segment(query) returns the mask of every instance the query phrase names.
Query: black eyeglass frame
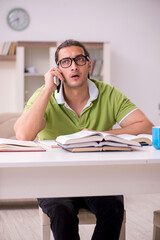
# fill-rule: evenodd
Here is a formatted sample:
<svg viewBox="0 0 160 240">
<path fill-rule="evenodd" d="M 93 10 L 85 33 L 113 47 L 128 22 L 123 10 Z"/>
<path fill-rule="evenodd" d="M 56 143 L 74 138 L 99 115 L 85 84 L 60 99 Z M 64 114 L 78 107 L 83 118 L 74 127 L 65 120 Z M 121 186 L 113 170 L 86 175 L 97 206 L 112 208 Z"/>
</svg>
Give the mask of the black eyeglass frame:
<svg viewBox="0 0 160 240">
<path fill-rule="evenodd" d="M 80 54 L 81 55 L 77 55 L 77 56 L 73 58 L 67 57 L 68 58 L 63 58 L 57 61 L 57 66 L 59 66 L 59 64 L 60 64 L 62 68 L 67 68 L 71 66 L 73 61 L 74 61 L 76 65 L 80 66 L 84 66 L 86 63 L 86 61 L 89 61 L 90 60 L 89 56 L 87 56 Z M 71 62 L 69 66 L 65 67 L 62 66 L 61 63 L 62 60 L 64 60 L 67 59 L 71 60 Z M 79 57 L 84 57 L 85 58 L 85 63 L 81 65 L 77 64 L 76 59 L 77 58 Z"/>
</svg>

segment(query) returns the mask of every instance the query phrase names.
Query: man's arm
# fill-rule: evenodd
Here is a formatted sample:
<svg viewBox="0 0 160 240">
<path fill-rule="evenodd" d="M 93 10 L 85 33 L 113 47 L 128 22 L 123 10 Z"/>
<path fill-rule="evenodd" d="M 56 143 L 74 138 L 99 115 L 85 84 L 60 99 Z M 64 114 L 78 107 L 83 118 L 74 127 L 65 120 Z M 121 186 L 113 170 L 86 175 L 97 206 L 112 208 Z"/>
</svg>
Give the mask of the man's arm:
<svg viewBox="0 0 160 240">
<path fill-rule="evenodd" d="M 44 116 L 47 106 L 49 100 L 51 95 L 56 89 L 57 87 L 54 83 L 53 77 L 57 76 L 61 81 L 63 81 L 63 77 L 60 70 L 56 68 L 51 68 L 45 75 L 45 85 L 38 97 L 31 107 L 25 112 L 24 112 L 16 122 L 14 126 L 14 130 L 16 134 L 16 138 L 20 140 L 34 140 L 39 132 L 45 127 L 45 121 Z"/>
<path fill-rule="evenodd" d="M 152 127 L 153 125 L 149 120 L 144 114 L 141 110 L 138 109 L 134 111 L 125 118 L 124 119 L 120 124 L 121 128 L 119 129 L 114 129 L 109 131 L 105 131 L 114 134 L 130 134 L 137 135 L 142 133 L 151 134 L 152 134 Z"/>
</svg>

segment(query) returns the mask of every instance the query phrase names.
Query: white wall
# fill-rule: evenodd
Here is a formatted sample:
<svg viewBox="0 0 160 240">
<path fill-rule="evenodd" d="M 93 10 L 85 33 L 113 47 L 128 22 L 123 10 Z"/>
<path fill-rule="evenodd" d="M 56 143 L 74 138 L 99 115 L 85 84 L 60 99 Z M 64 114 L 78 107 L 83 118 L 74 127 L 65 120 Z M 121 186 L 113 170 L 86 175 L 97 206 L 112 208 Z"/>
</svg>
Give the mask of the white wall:
<svg viewBox="0 0 160 240">
<path fill-rule="evenodd" d="M 29 1 L 17 0 L 0 0 L 0 41 L 14 40 L 41 41 L 53 41 L 64 40 L 69 38 L 73 38 L 82 41 L 111 41 L 111 83 L 122 91 L 135 103 L 136 103 L 155 124 L 160 124 L 158 121 L 158 105 L 160 102 L 160 17 L 160 0 L 80 0 L 65 0 L 57 1 L 51 0 L 39 1 L 27 0 Z M 8 27 L 6 21 L 6 17 L 9 10 L 14 7 L 23 7 L 29 12 L 31 19 L 30 26 L 25 30 L 21 32 L 15 32 Z"/>
</svg>

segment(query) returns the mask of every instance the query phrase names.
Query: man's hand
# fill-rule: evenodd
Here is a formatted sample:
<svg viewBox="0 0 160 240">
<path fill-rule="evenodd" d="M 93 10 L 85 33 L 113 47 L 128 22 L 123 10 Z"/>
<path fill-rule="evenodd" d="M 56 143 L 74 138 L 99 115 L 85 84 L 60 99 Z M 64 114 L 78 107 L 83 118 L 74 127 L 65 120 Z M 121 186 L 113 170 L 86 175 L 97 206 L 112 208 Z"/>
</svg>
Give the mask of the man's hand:
<svg viewBox="0 0 160 240">
<path fill-rule="evenodd" d="M 54 67 L 50 69 L 44 76 L 45 83 L 45 87 L 51 90 L 52 92 L 56 90 L 57 89 L 57 85 L 55 83 L 54 78 L 56 77 L 61 81 L 63 82 L 64 80 L 64 76 L 63 78 L 62 71 L 58 68 L 54 68 Z"/>
</svg>

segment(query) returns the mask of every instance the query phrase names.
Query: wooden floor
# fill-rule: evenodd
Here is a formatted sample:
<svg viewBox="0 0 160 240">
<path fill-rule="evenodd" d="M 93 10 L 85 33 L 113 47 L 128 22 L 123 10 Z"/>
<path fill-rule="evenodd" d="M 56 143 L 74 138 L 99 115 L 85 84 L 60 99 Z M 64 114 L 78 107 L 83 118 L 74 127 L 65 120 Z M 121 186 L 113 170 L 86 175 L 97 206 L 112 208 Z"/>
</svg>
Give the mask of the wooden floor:
<svg viewBox="0 0 160 240">
<path fill-rule="evenodd" d="M 0 240 L 41 240 L 40 231 L 40 222 L 38 214 L 37 204 L 34 202 L 25 202 L 25 204 L 20 201 L 17 203 L 12 202 L 0 201 Z M 160 209 L 160 194 L 155 195 L 145 195 L 129 196 L 125 196 L 125 208 L 127 213 L 126 226 L 126 240 L 152 240 L 153 220 L 153 211 L 159 209 Z M 89 226 L 80 226 L 80 232 L 81 240 L 90 240 L 94 227 L 93 225 Z"/>
</svg>

